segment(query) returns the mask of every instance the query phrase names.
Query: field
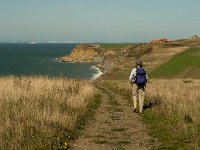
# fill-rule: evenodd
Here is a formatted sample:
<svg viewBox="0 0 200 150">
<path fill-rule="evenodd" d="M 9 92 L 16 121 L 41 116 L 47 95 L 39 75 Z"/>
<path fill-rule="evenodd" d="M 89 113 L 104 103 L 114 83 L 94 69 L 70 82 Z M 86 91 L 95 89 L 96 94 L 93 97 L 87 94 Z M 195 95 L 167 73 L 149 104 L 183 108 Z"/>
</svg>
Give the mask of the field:
<svg viewBox="0 0 200 150">
<path fill-rule="evenodd" d="M 166 63 L 162 65 L 157 69 L 153 71 L 150 75 L 151 78 L 191 78 L 198 79 L 200 78 L 199 73 L 200 75 L 200 48 L 198 47 L 194 48 L 191 48 L 175 56 Z"/>
<path fill-rule="evenodd" d="M 138 44 L 128 43 L 105 43 L 100 45 L 102 46 L 100 47 L 105 48 L 125 48 L 129 46 L 134 46 Z"/>
<path fill-rule="evenodd" d="M 68 80 L 64 78 L 57 78 L 51 79 L 47 77 L 14 77 L 0 77 L 0 116 L 1 114 L 0 123 L 1 124 L 0 131 L 0 149 L 23 149 L 27 150 L 32 149 L 64 149 L 68 147 L 68 140 L 73 137 L 74 132 L 77 127 L 80 120 L 84 123 L 81 119 L 87 111 L 89 106 L 93 103 L 95 95 L 95 89 L 88 81 Z"/>
<path fill-rule="evenodd" d="M 200 140 L 199 136 L 200 132 L 200 106 L 198 102 L 200 101 L 200 96 L 199 92 L 200 86 L 200 80 L 196 80 L 188 79 L 187 80 L 181 79 L 171 79 L 173 80 L 165 79 L 160 79 L 158 80 L 150 80 L 146 90 L 145 108 L 144 112 L 141 116 L 144 122 L 149 126 L 149 132 L 153 137 L 158 138 L 161 143 L 159 148 L 164 149 L 195 149 L 200 147 Z M 117 93 L 123 95 L 129 102 L 132 106 L 131 88 L 130 84 L 126 81 L 118 81 L 109 80 L 105 81 L 102 81 L 105 86 L 108 87 Z"/>
<path fill-rule="evenodd" d="M 195 47 L 191 48 L 185 47 L 165 48 L 154 49 L 148 55 L 140 56 L 144 64 L 144 68 L 149 72 L 150 78 L 146 88 L 146 95 L 145 100 L 144 113 L 139 114 L 140 121 L 137 114 L 133 114 L 131 109 L 132 105 L 131 86 L 128 80 L 129 75 L 136 59 L 131 57 L 127 59 L 122 60 L 109 72 L 101 77 L 92 84 L 88 81 L 80 80 L 72 80 L 62 77 L 58 78 L 38 77 L 15 77 L 13 76 L 0 78 L 0 121 L 1 125 L 0 130 L 0 149 L 20 149 L 24 150 L 39 149 L 66 149 L 73 145 L 74 139 L 80 138 L 78 130 L 83 129 L 89 116 L 91 116 L 100 103 L 100 96 L 97 91 L 101 91 L 101 93 L 104 105 L 100 105 L 94 127 L 94 120 L 90 120 L 90 125 L 85 135 L 91 135 L 82 138 L 88 143 L 81 143 L 85 146 L 91 146 L 92 143 L 87 141 L 93 135 L 89 134 L 95 130 L 94 137 L 95 146 L 99 147 L 106 143 L 108 147 L 116 146 L 116 141 L 121 140 L 124 144 L 119 144 L 117 148 L 131 147 L 134 141 L 127 141 L 126 136 L 121 139 L 125 133 L 129 135 L 128 131 L 122 130 L 125 124 L 121 125 L 119 122 L 125 123 L 125 121 L 128 128 L 133 129 L 132 132 L 136 132 L 137 128 L 129 125 L 129 123 L 138 122 L 141 126 L 143 123 L 147 126 L 149 135 L 153 136 L 152 145 L 159 149 L 200 149 L 200 103 L 200 93 L 199 95 L 200 83 L 199 77 L 200 69 L 200 47 Z M 121 48 L 129 46 L 131 44 L 102 44 L 101 46 L 105 48 Z M 135 120 L 129 120 L 122 116 L 136 116 Z M 111 130 L 108 130 L 107 123 L 114 126 Z M 139 141 L 143 141 L 145 136 L 141 136 Z M 133 137 L 141 134 L 141 132 L 137 132 Z M 111 117 L 118 116 L 117 121 Z M 109 116 L 105 117 L 105 114 L 112 114 Z M 117 133 L 117 136 L 113 136 L 113 133 Z M 146 129 L 142 127 L 141 130 Z"/>
</svg>

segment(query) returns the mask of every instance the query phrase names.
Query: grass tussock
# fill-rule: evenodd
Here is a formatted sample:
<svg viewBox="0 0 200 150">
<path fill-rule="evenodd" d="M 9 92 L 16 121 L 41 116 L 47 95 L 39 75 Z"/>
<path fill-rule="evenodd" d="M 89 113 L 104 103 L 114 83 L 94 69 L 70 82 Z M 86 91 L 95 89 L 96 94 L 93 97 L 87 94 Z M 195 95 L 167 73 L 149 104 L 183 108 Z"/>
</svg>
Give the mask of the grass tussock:
<svg viewBox="0 0 200 150">
<path fill-rule="evenodd" d="M 50 79 L 46 77 L 1 77 L 0 80 L 0 125 L 0 149 L 66 149 L 68 145 L 67 139 L 71 137 L 71 133 L 76 127 L 77 122 L 81 116 L 85 113 L 86 109 L 91 103 L 94 97 L 95 92 L 93 87 L 88 81 L 68 80 L 61 78 Z"/>
<path fill-rule="evenodd" d="M 143 120 L 149 127 L 151 135 L 159 139 L 161 143 L 159 148 L 164 149 L 200 149 L 200 137 L 199 139 L 200 131 L 200 105 L 199 103 L 200 99 L 200 95 L 199 91 L 200 87 L 200 80 L 194 80 L 188 79 L 186 80 L 182 79 L 178 79 L 166 80 L 161 79 L 157 80 L 151 80 L 147 86 L 146 91 L 145 108 L 144 112 L 141 116 Z M 116 92 L 122 95 L 129 100 L 130 104 L 132 104 L 131 87 L 128 81 L 104 81 L 103 84 L 111 89 Z"/>
</svg>

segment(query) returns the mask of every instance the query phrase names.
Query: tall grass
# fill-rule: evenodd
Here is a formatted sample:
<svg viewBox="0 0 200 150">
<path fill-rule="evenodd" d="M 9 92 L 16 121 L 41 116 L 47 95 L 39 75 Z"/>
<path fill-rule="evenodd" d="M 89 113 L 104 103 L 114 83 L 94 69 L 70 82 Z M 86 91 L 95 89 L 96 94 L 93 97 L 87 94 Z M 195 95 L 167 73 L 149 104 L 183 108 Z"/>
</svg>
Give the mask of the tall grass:
<svg viewBox="0 0 200 150">
<path fill-rule="evenodd" d="M 153 82 L 149 84 L 147 88 L 148 96 L 150 97 L 154 97 L 160 99 L 165 105 L 164 111 L 168 113 L 171 114 L 177 113 L 182 119 L 186 115 L 190 116 L 195 123 L 199 123 L 200 125 L 200 102 L 199 104 L 200 98 L 200 80 L 192 80 L 188 79 L 186 80 L 182 79 L 162 80 L 164 79 L 160 80 L 153 80 Z"/>
<path fill-rule="evenodd" d="M 73 131 L 80 116 L 85 112 L 88 105 L 92 102 L 95 92 L 93 86 L 87 81 L 66 80 L 65 78 L 50 79 L 46 77 L 1 77 L 0 80 L 0 125 L 0 149 L 27 149 L 25 150 L 34 149 L 57 149 L 59 145 L 64 144 L 64 147 L 67 147 L 67 142 L 60 143 L 63 135 L 68 136 L 68 132 Z"/>
<path fill-rule="evenodd" d="M 141 116 L 148 125 L 150 130 L 150 134 L 155 137 L 159 139 L 161 143 L 160 148 L 163 149 L 200 149 L 200 102 L 200 95 L 199 91 L 200 87 L 200 80 L 196 80 L 186 79 L 188 80 L 180 79 L 175 79 L 169 80 L 160 79 L 158 80 L 151 80 L 147 86 L 146 91 L 145 106 L 150 108 L 144 110 L 144 112 Z M 126 81 L 111 81 L 104 81 L 103 84 L 108 87 L 121 94 L 131 102 L 132 105 L 131 88 L 130 84 Z"/>
</svg>

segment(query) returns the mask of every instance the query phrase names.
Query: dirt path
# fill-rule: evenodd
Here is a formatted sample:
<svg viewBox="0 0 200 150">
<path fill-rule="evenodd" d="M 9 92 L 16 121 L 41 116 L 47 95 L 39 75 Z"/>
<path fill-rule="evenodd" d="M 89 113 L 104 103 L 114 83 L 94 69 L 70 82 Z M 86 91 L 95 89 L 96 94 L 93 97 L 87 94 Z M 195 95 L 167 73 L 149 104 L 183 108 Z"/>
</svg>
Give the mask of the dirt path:
<svg viewBox="0 0 200 150">
<path fill-rule="evenodd" d="M 72 149 L 77 150 L 124 150 L 143 150 L 150 149 L 151 145 L 150 145 L 152 138 L 147 135 L 147 130 L 140 120 L 138 114 L 133 113 L 132 109 L 129 104 L 127 100 L 122 99 L 122 97 L 116 94 L 109 90 L 104 88 L 102 92 L 102 101 L 101 105 L 97 110 L 94 120 L 91 120 L 85 128 L 83 135 L 77 140 L 73 143 Z"/>
</svg>

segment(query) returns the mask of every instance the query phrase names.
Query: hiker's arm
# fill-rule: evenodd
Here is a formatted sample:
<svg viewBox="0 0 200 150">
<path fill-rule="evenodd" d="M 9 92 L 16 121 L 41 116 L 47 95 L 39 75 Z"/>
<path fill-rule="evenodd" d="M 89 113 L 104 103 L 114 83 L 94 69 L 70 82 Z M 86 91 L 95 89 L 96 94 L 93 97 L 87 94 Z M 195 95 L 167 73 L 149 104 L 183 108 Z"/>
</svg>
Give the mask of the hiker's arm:
<svg viewBox="0 0 200 150">
<path fill-rule="evenodd" d="M 147 81 L 149 79 L 147 74 L 146 77 Z"/>
<path fill-rule="evenodd" d="M 135 78 L 136 74 L 136 70 L 134 68 L 131 72 L 130 77 L 129 75 L 129 80 L 131 84 L 132 84 Z"/>
</svg>

